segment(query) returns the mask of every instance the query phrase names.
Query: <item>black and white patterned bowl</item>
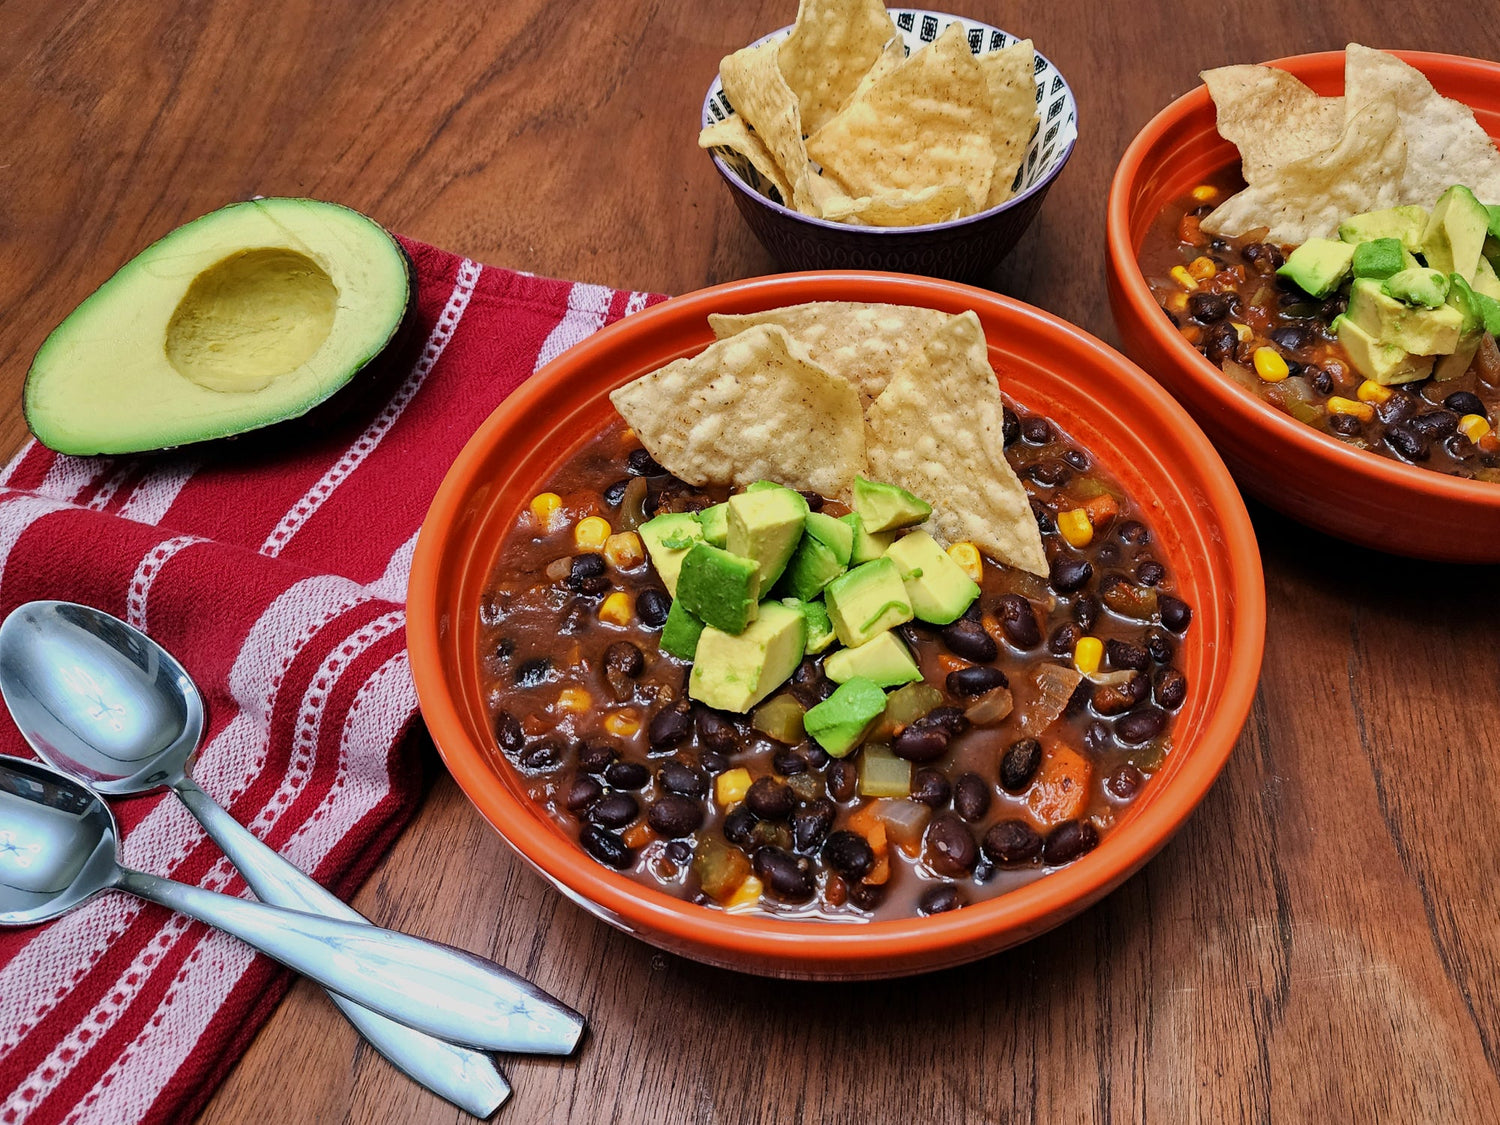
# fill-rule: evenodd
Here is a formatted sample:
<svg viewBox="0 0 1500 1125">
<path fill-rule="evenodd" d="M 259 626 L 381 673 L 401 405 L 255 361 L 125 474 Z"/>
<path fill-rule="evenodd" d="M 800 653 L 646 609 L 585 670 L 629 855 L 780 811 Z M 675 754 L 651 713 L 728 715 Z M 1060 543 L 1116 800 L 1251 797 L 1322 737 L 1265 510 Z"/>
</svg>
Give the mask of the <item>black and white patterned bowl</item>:
<svg viewBox="0 0 1500 1125">
<path fill-rule="evenodd" d="M 722 148 L 711 150 L 713 161 L 750 228 L 782 267 L 791 270 L 867 269 L 911 273 L 962 281 L 976 281 L 985 277 L 1013 247 L 1035 216 L 1046 193 L 1072 153 L 1077 139 L 1077 108 L 1073 93 L 1058 69 L 1043 54 L 1036 53 L 1035 83 L 1040 124 L 1018 171 L 1014 195 L 995 207 L 963 218 L 935 224 L 901 227 L 860 226 L 810 217 L 782 204 L 774 188 L 762 179 L 747 160 Z M 933 11 L 897 8 L 889 10 L 909 54 L 936 39 L 951 23 L 960 22 L 967 30 L 971 49 L 978 55 L 1008 46 L 1023 38 L 983 23 Z M 702 127 L 724 120 L 732 111 L 717 75 L 702 106 Z M 761 38 L 755 45 L 784 39 L 792 30 L 790 25 Z"/>
</svg>

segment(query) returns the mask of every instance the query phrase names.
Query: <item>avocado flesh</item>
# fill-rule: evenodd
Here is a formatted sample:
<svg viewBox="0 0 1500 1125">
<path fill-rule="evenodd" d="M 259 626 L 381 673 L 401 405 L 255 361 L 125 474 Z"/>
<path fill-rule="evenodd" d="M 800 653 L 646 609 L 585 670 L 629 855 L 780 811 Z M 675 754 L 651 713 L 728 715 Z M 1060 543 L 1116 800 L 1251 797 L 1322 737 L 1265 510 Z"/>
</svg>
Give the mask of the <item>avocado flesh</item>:
<svg viewBox="0 0 1500 1125">
<path fill-rule="evenodd" d="M 301 416 L 339 391 L 394 339 L 413 297 L 408 258 L 391 236 L 371 220 L 339 205 L 299 199 L 262 199 L 226 207 L 181 226 L 125 264 L 48 335 L 32 363 L 24 392 L 24 416 L 39 441 L 58 452 L 83 455 L 141 452 L 229 436 Z"/>
</svg>

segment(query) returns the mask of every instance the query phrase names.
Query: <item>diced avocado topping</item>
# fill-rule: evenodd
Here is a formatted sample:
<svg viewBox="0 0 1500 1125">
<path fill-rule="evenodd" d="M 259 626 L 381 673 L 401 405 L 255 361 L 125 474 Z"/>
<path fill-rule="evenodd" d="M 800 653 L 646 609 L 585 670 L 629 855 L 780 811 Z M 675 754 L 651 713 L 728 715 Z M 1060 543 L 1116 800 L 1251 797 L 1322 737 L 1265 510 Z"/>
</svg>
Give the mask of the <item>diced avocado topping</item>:
<svg viewBox="0 0 1500 1125">
<path fill-rule="evenodd" d="M 670 594 L 675 597 L 678 578 L 682 562 L 693 543 L 703 538 L 702 524 L 690 513 L 664 513 L 639 526 L 639 532 L 649 554 L 651 562 Z"/>
<path fill-rule="evenodd" d="M 1278 275 L 1292 282 L 1313 297 L 1324 297 L 1333 292 L 1350 273 L 1355 247 L 1346 242 L 1320 238 L 1310 238 L 1291 253 L 1277 271 Z"/>
<path fill-rule="evenodd" d="M 1392 298 L 1410 305 L 1420 305 L 1430 309 L 1438 308 L 1445 302 L 1450 286 L 1449 277 L 1437 270 L 1423 267 L 1401 270 L 1387 277 L 1383 286 L 1384 292 Z"/>
<path fill-rule="evenodd" d="M 760 588 L 769 589 L 783 571 L 802 537 L 804 524 L 809 511 L 807 500 L 794 490 L 768 482 L 755 482 L 759 486 L 730 497 L 728 505 L 726 550 L 736 555 L 752 559 L 757 563 Z"/>
<path fill-rule="evenodd" d="M 807 626 L 803 613 L 777 602 L 763 602 L 753 622 L 737 635 L 707 625 L 698 639 L 688 689 L 689 696 L 711 707 L 743 714 L 788 679 L 804 657 Z"/>
<path fill-rule="evenodd" d="M 875 682 L 862 677 L 856 677 L 839 686 L 826 700 L 809 709 L 803 717 L 805 731 L 832 757 L 843 757 L 860 742 L 866 732 L 883 713 L 885 706 L 885 693 Z"/>
<path fill-rule="evenodd" d="M 927 519 L 932 510 L 930 505 L 910 492 L 895 485 L 871 481 L 857 475 L 853 488 L 853 509 L 860 516 L 865 530 L 870 533 L 889 531 L 915 525 Z"/>
<path fill-rule="evenodd" d="M 726 547 L 728 530 L 728 504 L 721 502 L 697 512 L 696 516 L 702 528 L 704 541 L 714 546 L 722 548 Z"/>
<path fill-rule="evenodd" d="M 825 601 L 840 642 L 852 647 L 865 643 L 878 633 L 912 619 L 914 615 L 906 590 L 895 563 L 886 556 L 859 566 L 831 582 L 825 589 Z"/>
<path fill-rule="evenodd" d="M 1399 238 L 1406 250 L 1417 253 L 1421 248 L 1421 239 L 1429 218 L 1425 208 L 1413 204 L 1390 209 L 1353 215 L 1339 224 L 1340 239 L 1351 244 L 1392 237 Z"/>
<path fill-rule="evenodd" d="M 1357 370 L 1367 378 L 1385 385 L 1391 385 L 1416 381 L 1425 378 L 1431 373 L 1434 357 L 1413 355 L 1397 345 L 1383 343 L 1345 315 L 1338 318 L 1338 338 Z"/>
<path fill-rule="evenodd" d="M 806 520 L 805 533 L 820 541 L 831 550 L 842 567 L 849 565 L 855 538 L 854 528 L 848 523 L 820 512 L 810 512 Z"/>
<path fill-rule="evenodd" d="M 1469 282 L 1473 279 L 1489 227 L 1490 217 L 1488 212 L 1467 187 L 1455 185 L 1446 190 L 1435 205 L 1423 234 L 1420 250 L 1428 266 L 1446 273 L 1457 273 Z"/>
<path fill-rule="evenodd" d="M 819 596 L 828 583 L 845 572 L 846 567 L 838 562 L 833 550 L 822 541 L 809 535 L 804 535 L 793 556 L 783 578 L 782 585 L 793 596 L 802 601 L 810 601 Z"/>
<path fill-rule="evenodd" d="M 675 597 L 693 614 L 708 625 L 730 633 L 740 633 L 756 617 L 759 592 L 758 565 L 755 560 L 743 557 L 700 541 L 694 544 L 682 559 Z"/>
<path fill-rule="evenodd" d="M 1496 300 L 1500 300 L 1500 279 L 1497 275 L 1494 267 L 1487 258 L 1481 258 L 1475 273 L 1472 285 L 1475 292 Z"/>
<path fill-rule="evenodd" d="M 685 661 L 693 661 L 704 623 L 684 608 L 680 600 L 674 600 L 671 604 L 666 621 L 663 625 L 659 643 L 663 652 Z"/>
<path fill-rule="evenodd" d="M 979 587 L 930 535 L 922 531 L 914 531 L 895 541 L 887 550 L 886 556 L 896 564 L 917 619 L 936 624 L 949 624 L 959 618 L 979 594 Z"/>
<path fill-rule="evenodd" d="M 824 661 L 824 672 L 829 679 L 836 683 L 845 683 L 857 677 L 863 677 L 883 687 L 895 687 L 922 679 L 921 672 L 908 647 L 892 632 L 885 631 L 862 645 L 852 648 L 842 648 L 830 654 Z"/>
<path fill-rule="evenodd" d="M 854 530 L 854 538 L 849 561 L 850 565 L 858 565 L 880 557 L 895 539 L 895 532 L 871 533 L 865 529 L 862 518 L 856 511 L 839 518 L 841 522 L 847 523 Z"/>
<path fill-rule="evenodd" d="M 1383 280 L 1406 268 L 1406 253 L 1399 238 L 1383 238 L 1355 245 L 1352 261 L 1352 270 L 1355 277 Z"/>
<path fill-rule="evenodd" d="M 1348 309 L 1341 321 L 1340 332 L 1342 338 L 1344 323 L 1351 323 L 1382 344 L 1420 355 L 1444 354 L 1453 351 L 1457 345 L 1463 325 L 1463 317 L 1457 310 L 1445 304 L 1435 308 L 1413 307 L 1383 291 L 1380 283 L 1370 279 L 1359 279 L 1352 285 Z M 1442 282 L 1446 296 L 1446 278 Z"/>
<path fill-rule="evenodd" d="M 1492 335 L 1500 333 L 1500 301 L 1479 292 L 1457 275 L 1453 275 L 1450 279 L 1453 287 L 1453 292 L 1457 297 L 1456 305 L 1464 316 L 1465 323 L 1473 323 Z"/>
<path fill-rule="evenodd" d="M 794 598 L 784 598 L 782 604 L 798 609 L 806 618 L 807 628 L 806 654 L 816 654 L 822 652 L 837 639 L 827 611 L 821 601 L 804 601 Z"/>
</svg>

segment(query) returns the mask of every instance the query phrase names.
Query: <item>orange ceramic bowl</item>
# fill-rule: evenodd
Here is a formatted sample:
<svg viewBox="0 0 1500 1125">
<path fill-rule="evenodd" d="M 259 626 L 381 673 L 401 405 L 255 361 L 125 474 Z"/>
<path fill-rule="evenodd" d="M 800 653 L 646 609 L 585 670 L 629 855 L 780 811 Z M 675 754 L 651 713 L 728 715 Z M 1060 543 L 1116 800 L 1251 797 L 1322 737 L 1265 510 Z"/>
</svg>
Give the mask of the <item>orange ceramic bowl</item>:
<svg viewBox="0 0 1500 1125">
<path fill-rule="evenodd" d="M 1259 555 L 1247 513 L 1224 466 L 1190 418 L 1142 372 L 1103 343 L 1044 312 L 977 288 L 909 276 L 851 272 L 794 274 L 736 282 L 676 298 L 613 325 L 566 352 L 511 395 L 480 428 L 450 469 L 423 525 L 413 562 L 408 606 L 411 661 L 424 715 L 448 768 L 484 817 L 521 856 L 571 899 L 607 922 L 664 949 L 719 966 L 774 976 L 835 979 L 897 976 L 964 963 L 1034 937 L 1091 905 L 1142 866 L 1182 824 L 1219 775 L 1247 715 L 1263 655 L 1265 604 Z M 675 358 L 699 352 L 713 340 L 706 318 L 710 312 L 743 312 L 824 299 L 904 303 L 979 313 L 1006 390 L 1028 408 L 1041 410 L 1089 449 L 1141 503 L 1195 618 L 1179 649 L 1191 692 L 1175 723 L 1175 750 L 1142 796 L 1093 853 L 1014 892 L 936 917 L 846 925 L 733 915 L 668 896 L 595 863 L 527 795 L 523 781 L 498 750 L 479 683 L 477 609 L 503 536 L 546 476 L 613 415 L 606 392 Z"/>
<path fill-rule="evenodd" d="M 1404 555 L 1456 562 L 1500 562 L 1500 485 L 1459 479 L 1354 448 L 1297 420 L 1227 378 L 1184 339 L 1155 302 L 1138 263 L 1138 251 L 1154 218 L 1168 205 L 1206 177 L 1238 163 L 1238 151 L 1216 133 L 1214 107 L 1202 85 L 1168 105 L 1140 131 L 1121 160 L 1109 191 L 1107 222 L 1107 279 L 1112 310 L 1127 353 L 1166 386 L 1203 427 L 1245 491 L 1304 524 L 1365 546 Z M 1394 52 L 1427 75 L 1439 92 L 1472 106 L 1479 123 L 1493 136 L 1500 136 L 1500 64 L 1434 53 Z M 1323 95 L 1343 94 L 1343 52 L 1323 52 L 1274 61 Z"/>
</svg>

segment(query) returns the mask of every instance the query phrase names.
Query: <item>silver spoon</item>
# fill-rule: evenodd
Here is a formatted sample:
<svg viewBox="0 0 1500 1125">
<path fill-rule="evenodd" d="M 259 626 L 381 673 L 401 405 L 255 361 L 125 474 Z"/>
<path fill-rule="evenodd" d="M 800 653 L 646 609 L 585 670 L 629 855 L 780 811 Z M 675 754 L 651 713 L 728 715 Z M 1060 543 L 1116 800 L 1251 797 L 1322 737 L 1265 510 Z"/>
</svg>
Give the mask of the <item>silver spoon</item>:
<svg viewBox="0 0 1500 1125">
<path fill-rule="evenodd" d="M 26 739 L 47 760 L 108 795 L 140 793 L 165 785 L 176 791 L 263 901 L 363 924 L 363 918 L 245 830 L 188 777 L 187 771 L 205 727 L 201 697 L 183 668 L 153 641 L 116 618 L 88 607 L 61 602 L 33 602 L 16 609 L 0 628 L 0 689 Z M 488 1056 L 420 1034 L 336 995 L 333 1000 L 380 1051 L 413 1078 L 477 1116 L 489 1116 L 507 1096 L 508 1088 Z M 485 961 L 491 972 L 490 991 L 541 1019 L 531 1024 L 519 1017 L 503 1050 L 567 1054 L 577 1045 L 583 1019 L 530 984 Z"/>
</svg>

